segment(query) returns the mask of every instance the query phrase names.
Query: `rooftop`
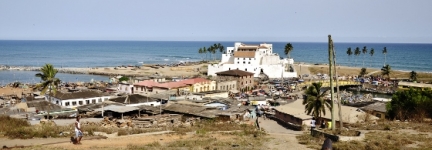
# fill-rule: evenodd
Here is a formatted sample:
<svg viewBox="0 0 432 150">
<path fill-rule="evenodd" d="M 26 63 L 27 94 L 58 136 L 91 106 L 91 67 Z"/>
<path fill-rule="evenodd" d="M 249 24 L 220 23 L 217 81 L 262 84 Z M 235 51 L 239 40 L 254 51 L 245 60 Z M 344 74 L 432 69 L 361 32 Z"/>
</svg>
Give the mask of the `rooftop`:
<svg viewBox="0 0 432 150">
<path fill-rule="evenodd" d="M 234 57 L 249 58 L 254 58 L 255 56 L 255 51 L 235 51 L 234 53 Z"/>
<path fill-rule="evenodd" d="M 62 100 L 74 99 L 87 98 L 92 98 L 97 97 L 108 96 L 108 94 L 105 94 L 101 92 L 90 90 L 84 90 L 86 91 L 71 92 L 67 92 L 57 91 L 57 93 L 53 96 L 56 98 Z"/>
<path fill-rule="evenodd" d="M 237 77 L 246 76 L 251 76 L 255 74 L 250 72 L 240 70 L 236 69 L 238 70 L 231 70 L 219 72 L 215 73 L 219 76 L 233 76 Z"/>
<path fill-rule="evenodd" d="M 130 95 L 119 97 L 113 98 L 108 101 L 111 101 L 119 103 L 124 103 L 133 104 L 149 102 L 156 101 L 156 99 L 149 97 L 137 94 L 132 94 L 134 95 Z"/>
<path fill-rule="evenodd" d="M 413 87 L 428 88 L 432 88 L 432 84 L 419 83 L 409 82 L 404 82 L 402 81 L 397 84 L 400 86 L 406 86 Z"/>
<path fill-rule="evenodd" d="M 308 118 L 305 116 L 310 116 L 308 117 L 312 118 L 312 116 L 306 114 L 305 111 L 304 106 L 301 99 L 300 99 L 291 103 L 284 105 L 279 106 L 275 108 L 277 110 L 284 113 L 293 115 L 294 116 L 300 118 Z M 345 106 L 341 106 L 342 112 L 342 118 L 343 122 L 350 123 L 357 123 L 355 122 L 362 120 L 358 117 L 362 117 L 360 116 L 365 113 L 359 109 L 354 107 Z M 331 113 L 327 108 L 326 110 L 326 114 L 322 116 L 322 118 L 331 119 Z M 339 121 L 340 119 L 338 115 L 334 115 L 336 121 Z M 338 112 L 339 111 L 338 107 L 335 107 L 334 112 Z"/>
</svg>

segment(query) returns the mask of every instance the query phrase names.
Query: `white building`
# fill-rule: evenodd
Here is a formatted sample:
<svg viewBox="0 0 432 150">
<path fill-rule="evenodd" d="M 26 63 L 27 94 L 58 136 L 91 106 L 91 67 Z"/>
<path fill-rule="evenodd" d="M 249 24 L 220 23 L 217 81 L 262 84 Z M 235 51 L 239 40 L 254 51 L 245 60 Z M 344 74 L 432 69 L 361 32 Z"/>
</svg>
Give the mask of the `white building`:
<svg viewBox="0 0 432 150">
<path fill-rule="evenodd" d="M 109 100 L 112 97 L 110 96 L 100 92 L 94 91 L 87 91 L 67 92 L 62 92 L 58 91 L 53 97 L 52 100 L 50 97 L 52 96 L 48 95 L 46 96 L 46 100 L 54 104 L 60 105 L 61 107 L 66 108 L 74 108 L 78 106 L 81 106 L 89 104 L 101 103 L 101 102 Z"/>
<path fill-rule="evenodd" d="M 208 69 L 208 75 L 216 76 L 215 73 L 228 70 L 237 69 L 246 71 L 254 73 L 254 77 L 258 77 L 261 72 L 265 74 L 270 78 L 281 78 L 282 76 L 285 78 L 297 77 L 297 73 L 295 72 L 294 68 L 290 68 L 294 61 L 293 59 L 280 59 L 280 57 L 277 53 L 273 53 L 272 44 L 265 44 L 267 43 L 256 45 L 246 45 L 237 41 L 233 47 L 227 47 L 226 53 L 222 54 L 222 58 L 220 64 L 209 64 Z"/>
</svg>

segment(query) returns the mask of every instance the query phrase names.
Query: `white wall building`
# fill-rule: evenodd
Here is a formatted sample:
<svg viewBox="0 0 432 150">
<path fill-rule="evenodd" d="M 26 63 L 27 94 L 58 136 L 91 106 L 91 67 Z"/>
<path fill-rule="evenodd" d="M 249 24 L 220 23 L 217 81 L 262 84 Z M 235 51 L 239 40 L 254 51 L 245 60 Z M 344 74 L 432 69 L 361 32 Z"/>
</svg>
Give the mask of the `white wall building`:
<svg viewBox="0 0 432 150">
<path fill-rule="evenodd" d="M 273 53 L 272 44 L 265 44 L 267 43 L 256 45 L 246 45 L 237 41 L 233 47 L 227 47 L 226 53 L 222 54 L 222 58 L 220 63 L 216 64 L 208 64 L 208 75 L 216 76 L 215 73 L 228 70 L 237 69 L 246 71 L 254 73 L 254 77 L 258 77 L 261 72 L 265 73 L 269 78 L 281 78 L 282 76 L 285 78 L 298 77 L 293 67 L 293 71 L 290 71 L 290 66 L 294 63 L 294 59 L 280 59 L 280 57 L 277 53 Z"/>
<path fill-rule="evenodd" d="M 60 105 L 61 107 L 66 108 L 74 108 L 78 106 L 83 106 L 83 105 L 99 103 L 109 100 L 112 97 L 99 92 L 93 91 L 88 91 L 68 92 L 62 92 L 58 91 L 55 96 L 51 99 L 49 95 L 46 96 L 45 100 L 46 100 L 54 104 Z"/>
</svg>

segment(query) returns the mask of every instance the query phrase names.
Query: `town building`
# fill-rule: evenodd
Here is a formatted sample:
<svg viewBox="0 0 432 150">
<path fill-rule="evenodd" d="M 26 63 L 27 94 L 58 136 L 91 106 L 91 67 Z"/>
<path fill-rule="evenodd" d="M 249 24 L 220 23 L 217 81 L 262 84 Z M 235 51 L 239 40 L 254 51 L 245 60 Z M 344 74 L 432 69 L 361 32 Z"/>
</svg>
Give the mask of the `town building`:
<svg viewBox="0 0 432 150">
<path fill-rule="evenodd" d="M 217 81 L 236 81 L 236 84 L 227 85 L 227 84 L 218 85 L 222 90 L 226 89 L 231 90 L 235 88 L 236 90 L 240 90 L 244 89 L 251 88 L 255 85 L 254 80 L 253 73 L 236 69 L 234 70 L 230 70 L 219 72 L 216 73 L 217 77 L 216 78 Z"/>
<path fill-rule="evenodd" d="M 79 106 L 90 104 L 100 103 L 108 100 L 112 97 L 111 96 L 105 93 L 100 92 L 91 90 L 87 90 L 83 91 L 69 92 L 57 91 L 55 95 L 54 94 L 45 96 L 45 100 L 46 100 L 54 104 L 59 105 L 62 107 L 67 108 L 75 108 Z"/>
<path fill-rule="evenodd" d="M 170 82 L 160 83 L 152 81 L 144 81 L 134 84 L 134 88 L 137 93 L 141 93 L 154 94 L 161 93 L 169 91 L 176 91 L 178 96 L 179 95 L 183 95 L 188 93 L 199 92 L 212 91 L 216 90 L 216 81 L 213 81 L 202 78 L 195 78 L 191 79 L 186 79 L 175 82 Z"/>
<path fill-rule="evenodd" d="M 288 78 L 297 77 L 297 73 L 292 66 L 294 64 L 294 60 L 292 58 L 288 58 L 282 59 L 277 53 L 273 53 L 273 45 L 264 43 L 257 45 L 247 45 L 240 42 L 236 42 L 233 47 L 227 47 L 226 52 L 222 55 L 221 62 L 217 64 L 208 64 L 208 75 L 215 76 L 217 72 L 220 72 L 230 70 L 241 70 L 251 72 L 253 73 L 253 77 L 259 77 L 260 74 L 266 74 L 270 78 Z"/>
</svg>

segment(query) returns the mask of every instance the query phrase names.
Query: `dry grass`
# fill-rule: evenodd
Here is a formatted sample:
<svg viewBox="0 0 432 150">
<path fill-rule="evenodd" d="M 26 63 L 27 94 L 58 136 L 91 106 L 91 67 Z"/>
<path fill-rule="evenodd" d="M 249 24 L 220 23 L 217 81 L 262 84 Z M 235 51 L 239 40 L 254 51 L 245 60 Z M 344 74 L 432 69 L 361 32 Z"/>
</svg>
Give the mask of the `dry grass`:
<svg viewBox="0 0 432 150">
<path fill-rule="evenodd" d="M 411 149 L 415 148 L 420 149 L 430 149 L 432 146 L 432 142 L 430 142 L 432 139 L 432 125 L 428 123 L 412 123 L 402 122 L 384 121 L 380 121 L 374 124 L 364 123 L 360 124 L 354 124 L 348 127 L 352 130 L 362 130 L 365 134 L 365 140 L 361 141 L 337 142 L 333 144 L 333 149 L 348 149 L 346 150 L 359 149 L 377 150 L 386 149 Z M 321 136 L 322 137 L 313 137 L 308 133 L 305 132 L 304 134 L 297 136 L 300 144 L 306 145 L 310 148 L 319 149 L 325 139 Z"/>
</svg>

